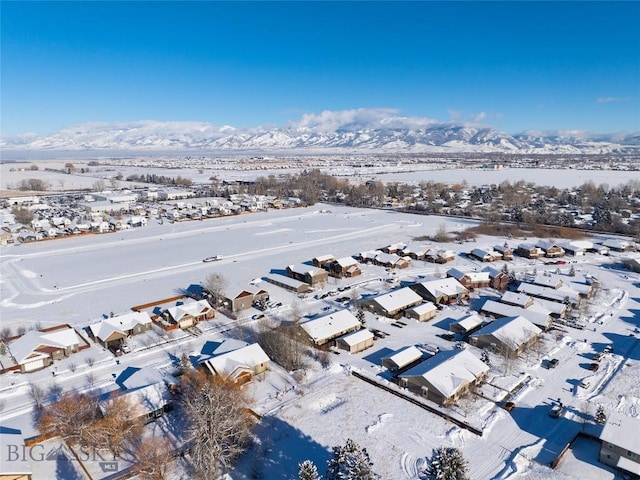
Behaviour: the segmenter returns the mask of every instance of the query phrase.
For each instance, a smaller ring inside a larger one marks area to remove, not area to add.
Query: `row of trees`
[[[193,184],[192,180],[180,176],[174,177],[169,177],[161,175],[153,174],[133,174],[126,177],[127,181],[147,183],[167,185],[186,187],[190,186]]]
[[[373,471],[373,464],[366,449],[361,447],[349,438],[343,446],[333,446],[332,458],[328,461],[324,480],[373,480],[381,478]],[[426,460],[425,467],[419,474],[421,480],[469,480],[468,465],[460,450],[454,447],[439,447],[433,451],[432,456]],[[319,480],[323,478],[318,472],[317,466],[310,460],[306,460],[299,464],[298,475],[298,480]]]

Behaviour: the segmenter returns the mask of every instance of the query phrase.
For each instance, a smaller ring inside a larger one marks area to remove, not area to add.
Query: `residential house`
[[[451,277],[455,279],[466,288],[470,290],[477,288],[487,288],[490,284],[489,273],[484,271],[479,272],[475,271],[463,272],[457,269],[453,268],[446,272],[447,277]]]
[[[409,287],[425,299],[436,304],[447,304],[454,303],[460,300],[467,300],[470,291],[461,284],[456,279],[449,277],[450,278],[438,279],[415,284]]]
[[[528,319],[533,324],[546,331],[551,327],[552,321],[551,311],[539,305],[534,304],[529,308],[524,308],[499,302],[492,300],[487,300],[480,309],[479,312],[497,318],[522,316]]]
[[[599,458],[600,462],[618,469],[626,474],[630,474],[636,477],[640,476],[640,435],[637,434],[640,430],[640,422],[635,418],[629,417],[614,411],[607,412],[607,420],[600,434],[601,446]]]
[[[402,257],[398,255],[389,253],[379,252],[375,257],[373,261],[374,264],[387,268],[397,268],[401,269],[409,267],[411,262],[411,259],[407,257]]]
[[[101,413],[106,416],[114,409],[126,416],[127,420],[133,421],[140,420],[144,423],[149,423],[160,417],[166,412],[172,410],[173,406],[173,399],[167,387],[164,383],[159,382],[144,386],[122,390],[117,390],[110,392],[103,397],[98,403]]]
[[[524,294],[541,299],[562,303],[568,303],[575,307],[580,301],[580,294],[572,289],[565,287],[558,288],[558,289],[529,283],[525,282],[521,282],[517,288],[517,291]]]
[[[300,324],[301,328],[307,333],[316,346],[326,345],[345,334],[359,330],[362,327],[360,322],[348,309],[343,309],[330,314],[313,319]]]
[[[602,243],[602,247],[603,246],[613,251],[622,252],[626,252],[634,250],[636,245],[631,241],[615,238],[609,238]]]
[[[474,258],[483,262],[492,262],[500,260],[504,257],[501,253],[494,250],[487,250],[476,248],[469,253],[470,257]]]
[[[0,426],[0,458],[2,458],[2,462],[0,462],[0,480],[32,480],[33,476],[33,470],[29,461],[30,455],[26,452],[30,452],[27,448],[21,430],[2,426]]]
[[[109,350],[117,349],[125,342],[128,337],[139,334],[151,329],[152,324],[152,320],[147,312],[131,312],[105,319],[88,327],[88,331],[93,340]]]
[[[215,310],[206,299],[195,301],[193,300],[186,303],[179,302],[176,306],[166,309],[164,317],[170,322],[178,324],[179,328],[184,329],[189,328],[195,325],[199,322],[215,318]]]
[[[413,345],[411,346],[405,347],[397,351],[392,356],[383,357],[381,360],[381,365],[392,372],[397,372],[422,360],[423,356],[423,352]]]
[[[324,269],[304,264],[295,264],[286,266],[287,276],[296,280],[307,283],[312,287],[322,286],[326,284],[328,280],[328,274]]]
[[[519,354],[528,346],[534,343],[541,333],[541,329],[522,316],[506,317],[495,320],[481,328],[470,336],[470,343],[480,348],[489,348],[495,351],[504,353]]]
[[[336,347],[351,353],[357,353],[373,346],[374,340],[374,336],[372,332],[364,328],[359,330],[342,336],[336,339]]]
[[[438,310],[434,304],[430,302],[426,302],[417,306],[410,308],[405,311],[405,316],[408,318],[412,318],[422,322],[435,318]]]
[[[431,251],[425,255],[424,259],[428,262],[433,263],[444,264],[454,260],[455,258],[455,252],[448,250],[439,250],[437,251]]]
[[[501,302],[506,304],[513,305],[523,308],[527,308],[533,305],[534,301],[532,297],[522,293],[507,291],[509,292],[504,292],[500,300]]]
[[[326,264],[328,264],[336,260],[334,256],[329,254],[325,254],[327,255],[318,256],[313,258],[312,261],[313,266],[320,268],[324,268]]]
[[[507,289],[509,281],[509,275],[503,271],[497,269],[490,266],[487,266],[481,271],[489,273],[489,285],[490,287],[500,291],[504,291]]]
[[[270,359],[258,343],[249,344],[233,339],[227,339],[220,343],[208,342],[202,350],[206,352],[209,347],[215,347],[208,352],[208,358],[199,361],[199,367],[207,373],[219,376],[225,380],[232,382],[236,384],[243,385],[251,381],[253,377],[268,370]]]
[[[269,274],[262,278],[267,282],[293,292],[300,294],[307,292],[311,290],[309,284],[283,275],[277,274]]]
[[[341,278],[351,278],[360,275],[362,272],[356,259],[352,257],[341,257],[343,258],[336,259],[328,263],[325,263],[323,267],[328,271],[330,275]]]
[[[380,249],[383,252],[389,254],[396,254],[406,248],[407,248],[407,244],[396,243],[398,244],[391,244]]]
[[[48,366],[52,364],[54,360],[59,360],[79,351],[80,347],[84,343],[73,328],[66,326],[62,328],[48,329],[45,331],[29,331],[15,340],[11,341],[8,345],[9,351],[14,359],[16,364],[20,366],[20,372],[25,373],[34,371]]]
[[[523,244],[518,245],[516,250],[516,254],[522,257],[532,259],[536,259],[544,256],[544,251],[540,248],[530,244]]]
[[[541,240],[537,242],[535,246],[540,249],[544,252],[545,257],[550,258],[556,258],[561,257],[565,255],[565,251],[562,247],[555,243],[547,241]]]
[[[228,308],[233,312],[241,311],[250,308],[256,304],[256,302],[265,301],[265,302],[269,300],[269,292],[263,289],[256,290],[250,289],[241,289],[241,290],[225,297],[222,302]]]
[[[422,303],[423,301],[422,297],[408,287],[404,287],[363,301],[362,304],[365,307],[370,308],[373,312],[393,318],[400,318],[405,310],[409,308]]]
[[[509,247],[505,244],[506,245],[494,245],[493,248],[494,250],[502,255],[502,259],[506,261],[508,260],[512,260],[514,254],[513,249]]]
[[[483,325],[483,319],[476,314],[472,313],[463,317],[456,321],[452,322],[449,326],[449,330],[452,332],[467,335],[471,333],[479,328]]]
[[[482,382],[489,370],[488,366],[464,348],[450,351],[442,351],[400,375],[401,385],[422,396],[441,405],[450,405],[454,404],[474,387]]]

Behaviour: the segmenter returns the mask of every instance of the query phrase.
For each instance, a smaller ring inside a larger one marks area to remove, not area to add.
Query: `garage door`
[[[24,371],[27,372],[33,371],[45,367],[44,360],[43,358],[41,358],[34,360],[25,362],[23,365]]]

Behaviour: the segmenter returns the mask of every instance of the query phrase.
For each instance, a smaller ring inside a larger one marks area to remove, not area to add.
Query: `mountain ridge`
[[[542,154],[596,154],[637,152],[640,148],[640,133],[591,134],[582,132],[551,132],[528,131],[512,135],[488,127],[450,123],[421,126],[415,128],[380,124],[375,126],[344,125],[330,130],[305,126],[276,127],[239,130],[229,126],[218,127],[204,122],[168,122],[140,121],[127,123],[89,123],[66,128],[48,135],[27,134],[3,137],[0,141],[0,147],[6,149],[42,151],[51,150],[139,150],[169,150],[252,151],[258,150],[302,152],[309,151],[352,152],[444,153],[467,152]]]

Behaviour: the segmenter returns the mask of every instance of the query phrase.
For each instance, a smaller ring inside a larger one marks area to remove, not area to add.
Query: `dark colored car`
[[[600,365],[597,363],[591,363],[588,368],[591,371],[596,371],[598,370]]]
[[[549,360],[548,364],[548,368],[554,368],[558,365],[559,361],[557,358],[552,358],[554,359]]]
[[[508,411],[510,411],[514,409],[516,405],[515,406],[515,402],[506,402],[503,408]]]

